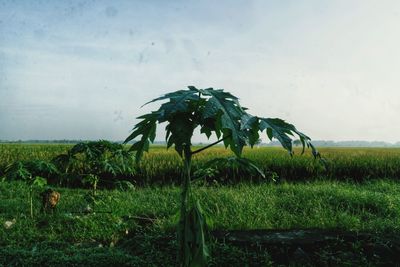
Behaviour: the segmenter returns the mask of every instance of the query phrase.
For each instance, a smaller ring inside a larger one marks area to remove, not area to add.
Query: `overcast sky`
[[[140,109],[141,104],[162,94],[191,85],[226,89],[239,97],[243,105],[250,108],[250,113],[267,117],[280,117],[294,124],[313,139],[336,140],[380,140],[394,142],[400,139],[400,1],[320,1],[198,1],[10,1],[0,0],[0,139],[103,139],[120,140],[125,139],[136,122],[134,118],[159,106],[155,105]],[[156,139],[163,140],[162,131]]]

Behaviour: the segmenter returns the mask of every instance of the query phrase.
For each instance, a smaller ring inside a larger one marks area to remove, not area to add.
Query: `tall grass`
[[[400,149],[396,148],[321,148],[320,151],[325,160],[324,164],[315,159],[307,152],[301,156],[300,149],[295,149],[295,157],[290,157],[282,148],[270,147],[263,147],[252,149],[245,149],[244,156],[252,160],[271,177],[272,176],[281,181],[304,181],[325,178],[340,180],[348,180],[361,181],[380,178],[400,179]],[[182,164],[181,160],[172,149],[167,150],[162,146],[155,146],[150,149],[150,153],[145,154],[144,160],[135,168],[134,183],[139,184],[170,184],[178,183],[181,176]],[[67,151],[72,145],[50,145],[0,144],[0,177],[4,172],[5,166],[17,160],[43,159],[50,160],[57,155]],[[225,157],[232,156],[231,152],[221,147],[215,147],[195,155],[193,159],[193,170],[199,169],[207,161],[217,157]],[[246,175],[238,175],[234,181],[232,176],[222,182],[223,170],[219,177],[211,178],[221,183],[233,183],[249,181],[263,181],[262,177]],[[117,177],[121,179],[133,179],[124,177]]]

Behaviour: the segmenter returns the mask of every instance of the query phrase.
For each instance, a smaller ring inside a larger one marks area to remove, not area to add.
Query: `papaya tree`
[[[165,123],[167,149],[173,146],[183,161],[183,171],[181,189],[180,218],[178,228],[179,260],[182,266],[205,266],[208,254],[205,242],[204,231],[205,223],[199,203],[193,200],[190,191],[192,156],[218,144],[222,143],[232,151],[240,164],[246,164],[246,160],[241,157],[244,146],[248,145],[252,147],[259,141],[260,136],[264,131],[270,140],[277,139],[292,156],[292,137],[297,136],[303,147],[303,153],[305,147],[311,147],[313,154],[316,158],[319,154],[312,144],[310,138],[282,119],[260,117],[252,115],[243,107],[239,103],[238,98],[222,89],[199,89],[193,86],[188,86],[188,89],[168,93],[145,104],[146,105],[158,101],[166,101],[156,110],[138,117],[141,121],[135,125],[131,134],[126,138],[125,143],[135,140],[131,147],[131,151],[136,151],[136,162],[140,161],[144,152],[149,150],[149,144],[155,141],[157,124]],[[217,141],[196,150],[192,150],[192,139],[194,132],[199,128],[201,134],[205,134],[209,138],[213,135],[217,136]]]
[[[29,187],[29,193],[28,197],[30,210],[30,215],[33,219],[33,198],[35,191],[42,189],[47,185],[47,181],[50,177],[59,174],[58,170],[54,164],[41,160],[31,160],[29,161],[17,161],[7,166],[5,172],[5,179],[10,180],[21,180],[25,182]]]
[[[52,161],[57,167],[64,178],[68,180],[72,177],[78,178],[80,182],[91,185],[95,196],[97,187],[100,181],[107,181],[107,178],[115,178],[119,175],[130,175],[135,172],[132,167],[133,163],[133,157],[130,152],[126,151],[123,145],[118,143],[114,143],[104,140],[98,140],[100,141],[81,142],[73,146],[67,153],[56,156]]]

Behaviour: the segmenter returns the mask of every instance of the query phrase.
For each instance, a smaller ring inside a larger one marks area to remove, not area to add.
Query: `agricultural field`
[[[400,148],[319,148],[320,152],[323,156],[324,162],[313,159],[309,152],[301,155],[301,148],[294,148],[294,156],[290,157],[284,149],[277,147],[261,147],[252,149],[244,148],[244,157],[251,160],[269,176],[265,179],[254,173],[247,173],[243,175],[236,175],[232,173],[227,177],[225,172],[231,172],[228,168],[211,178],[219,183],[232,184],[239,182],[257,181],[264,182],[273,178],[278,181],[306,181],[324,179],[328,179],[348,181],[362,181],[386,178],[395,180],[400,178]],[[168,150],[163,146],[154,146],[149,153],[144,154],[144,159],[138,166],[134,166],[131,174],[124,176],[119,175],[118,179],[125,180],[131,180],[134,184],[143,185],[179,183],[181,175],[182,161],[173,149]],[[38,144],[0,144],[0,175],[4,174],[6,166],[16,161],[37,160],[46,160],[50,161],[58,155],[66,153],[73,145],[48,144],[44,145]],[[195,170],[201,167],[212,158],[234,156],[231,151],[219,146],[207,150],[194,156],[193,166]],[[103,181],[106,186],[108,181]]]
[[[283,149],[272,147],[245,149],[244,156],[252,160],[266,175],[262,177],[256,172],[225,164],[219,165],[206,165],[207,161],[216,157],[230,157],[232,153],[222,147],[215,147],[195,156],[193,160],[193,177],[192,193],[201,204],[207,222],[210,257],[209,266],[301,266],[305,265],[334,266],[369,266],[392,265],[399,261],[400,243],[400,163],[400,149],[340,148],[320,148],[324,161],[319,161],[297,149],[292,158]],[[41,145],[1,144],[0,149],[0,169],[3,180],[0,184],[0,266],[56,266],[176,266],[176,225],[179,219],[179,203],[181,171],[182,163],[174,151],[161,146],[154,146],[138,166],[132,161],[128,172],[115,175],[100,173],[95,193],[92,183],[85,183],[79,168],[84,168],[79,160],[74,178],[82,181],[64,183],[56,179],[63,173],[51,174],[47,178],[48,185],[60,193],[61,198],[56,210],[50,213],[41,213],[40,192],[45,188],[27,183],[15,176],[10,180],[6,173],[12,163],[39,160],[50,163],[58,156],[72,150],[72,145]],[[31,217],[29,195],[33,195]],[[108,163],[113,162],[107,157]]]

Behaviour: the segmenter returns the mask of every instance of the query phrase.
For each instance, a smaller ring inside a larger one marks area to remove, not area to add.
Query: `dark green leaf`
[[[215,130],[214,130],[217,136],[222,132],[225,146],[229,146],[232,151],[238,156],[241,156],[242,149],[245,144],[245,138],[240,129],[240,119],[245,113],[238,103],[237,98],[229,93],[225,92],[221,89],[215,90],[211,88],[199,90],[203,95],[210,96],[205,106],[203,115],[203,119],[216,118]]]
[[[288,152],[292,154],[292,140],[289,136],[289,135],[293,135],[292,131],[295,129],[293,125],[289,124],[284,121],[280,119],[264,118],[260,118],[260,130],[262,131],[267,128],[267,134],[270,140],[272,140],[272,138],[276,138]]]
[[[154,142],[156,133],[156,129],[157,119],[159,115],[159,112],[151,112],[153,113],[146,114],[137,118],[142,119],[142,121],[137,124],[134,128],[132,134],[123,142],[126,143],[141,135],[141,139],[133,144],[130,150],[132,151],[136,151],[136,162],[139,162],[142,156],[144,151],[148,151],[150,142]]]
[[[173,144],[175,145],[175,149],[180,156],[182,156],[183,150],[186,145],[191,146],[191,138],[193,134],[193,124],[190,120],[190,114],[182,114],[178,117],[175,117],[168,122],[170,123],[166,126],[167,134],[167,143],[169,148]]]
[[[193,86],[188,86],[188,90],[179,90],[174,92],[168,93],[162,96],[152,100],[144,104],[142,107],[150,103],[151,103],[162,100],[168,99],[176,104],[177,109],[181,109],[182,112],[185,109],[182,107],[187,107],[187,105],[185,105],[185,101],[189,99],[194,99],[198,98],[197,95],[199,91]]]

